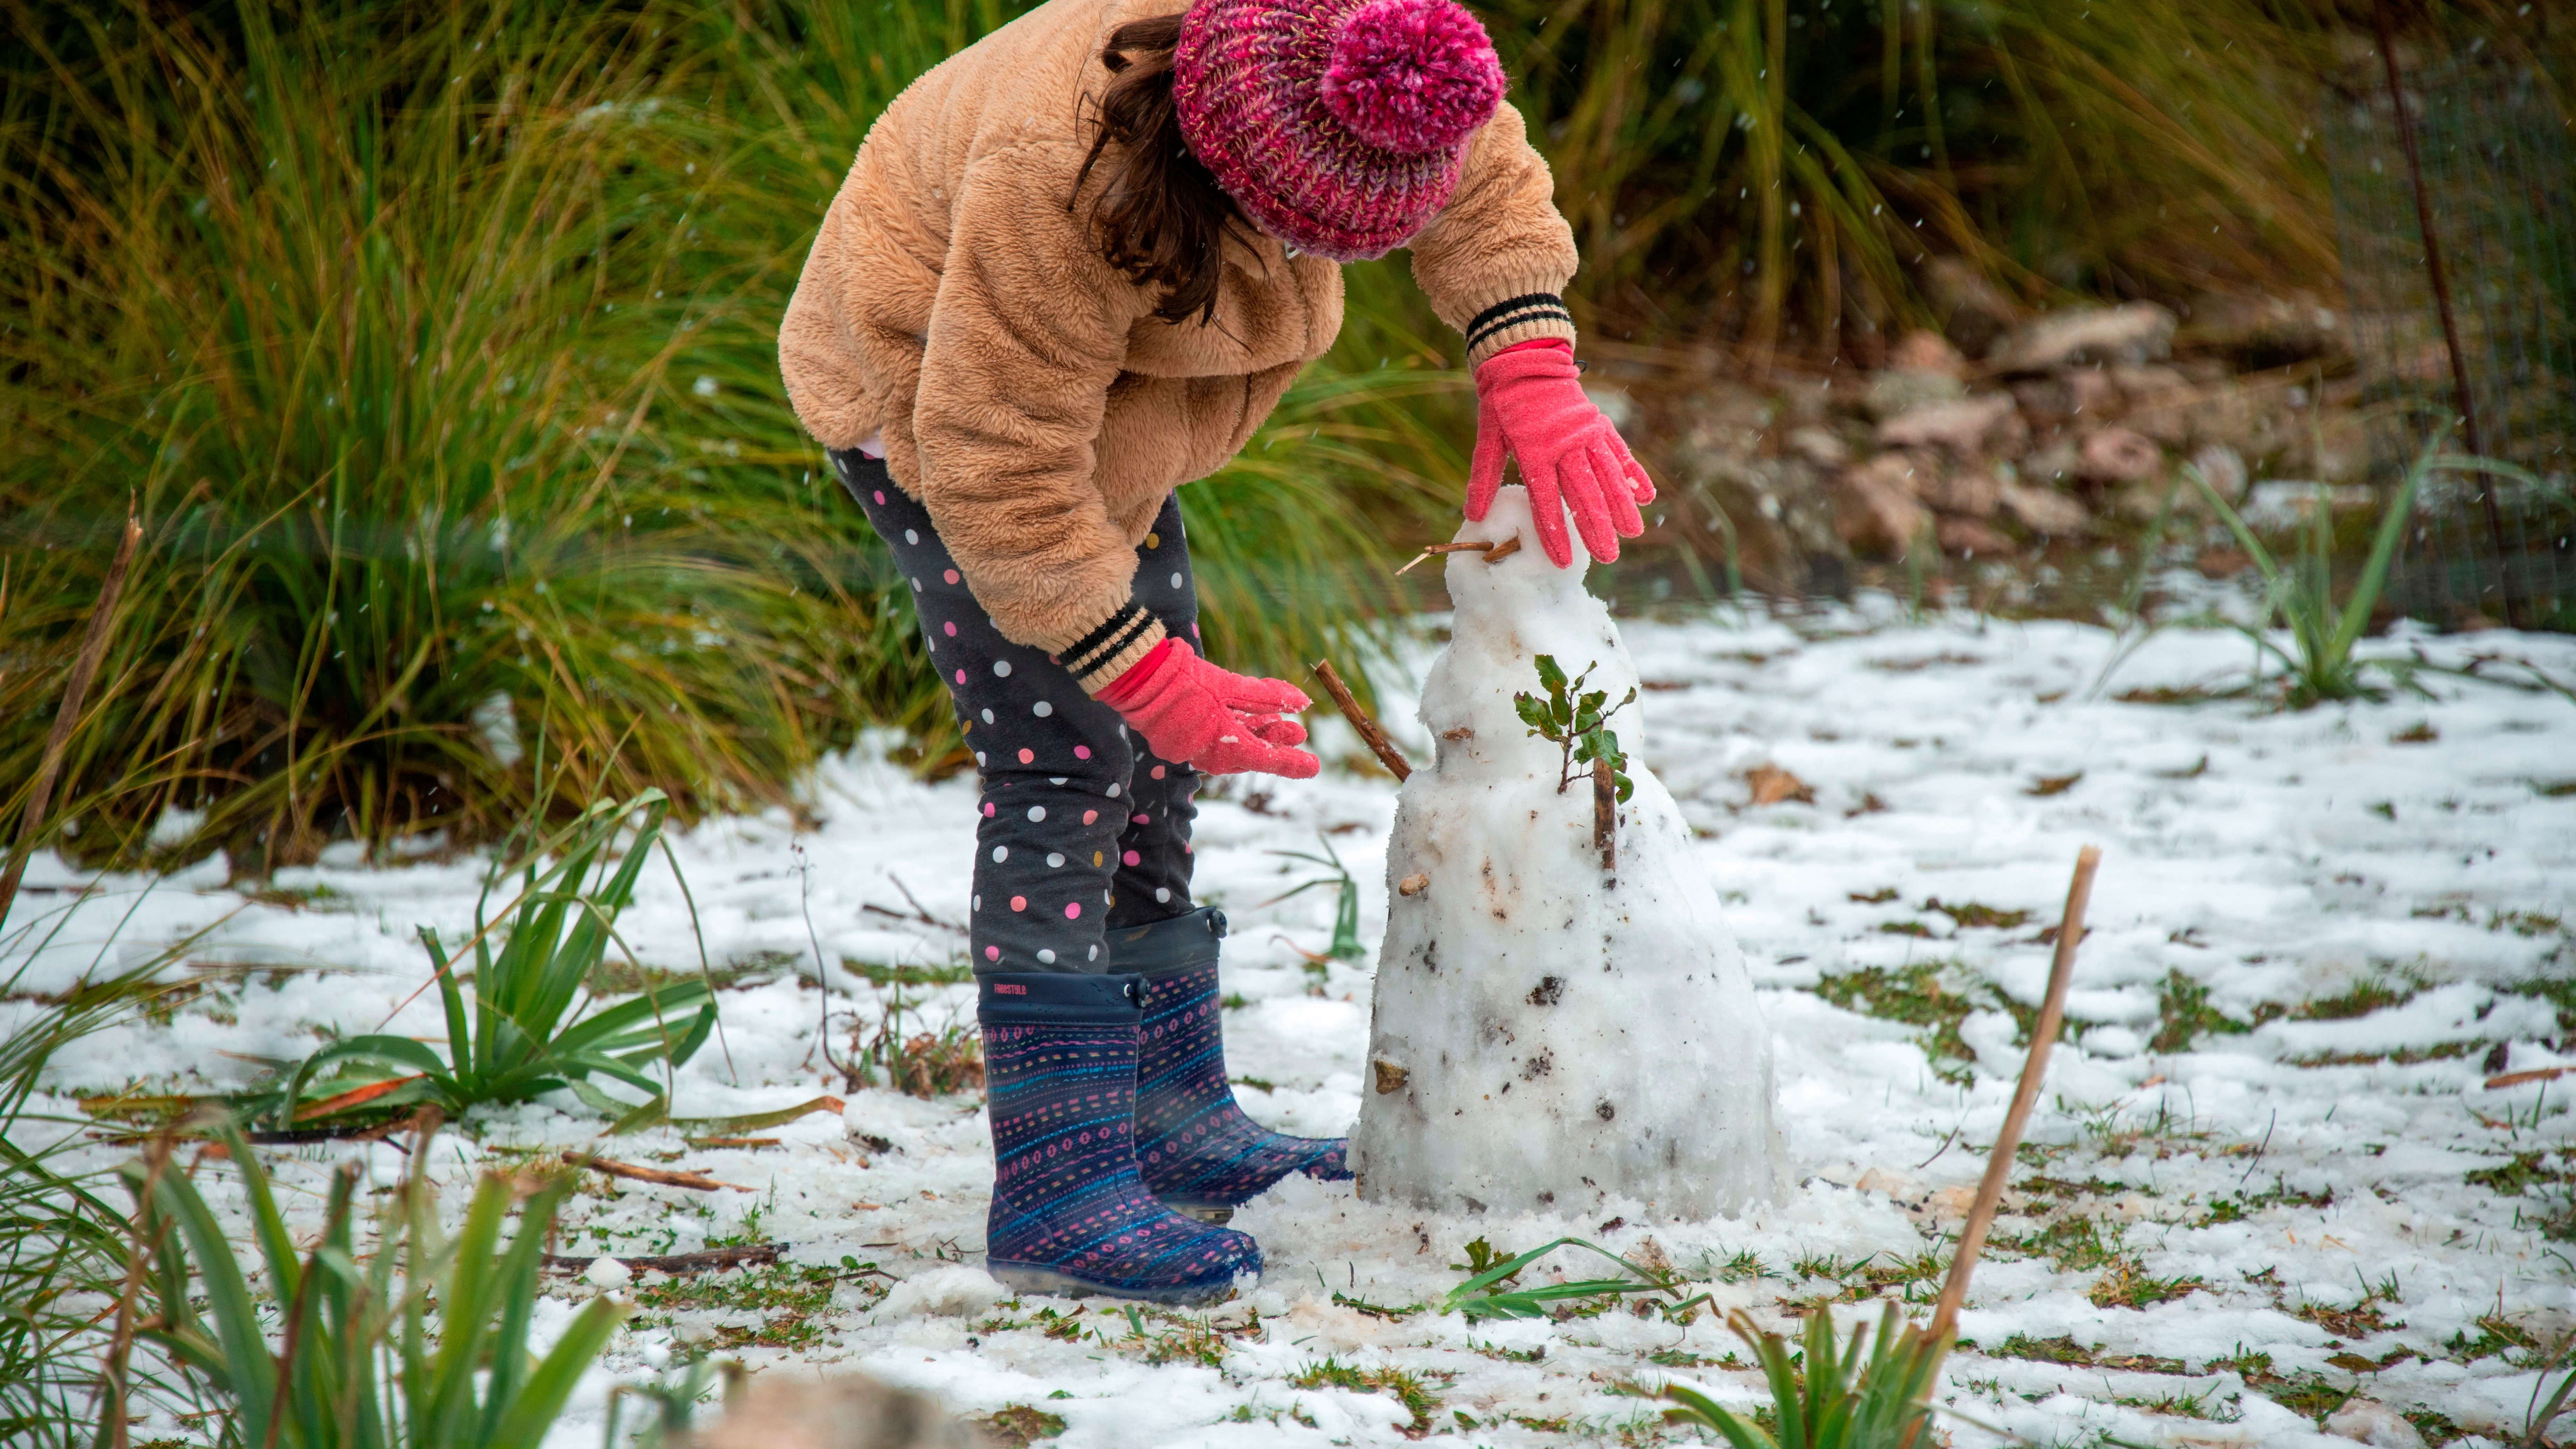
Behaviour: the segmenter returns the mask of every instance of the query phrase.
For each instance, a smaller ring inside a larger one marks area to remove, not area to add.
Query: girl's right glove
[[[1501,483],[1506,455],[1518,459],[1542,547],[1554,566],[1566,568],[1573,558],[1564,518],[1570,510],[1584,545],[1595,559],[1606,564],[1619,558],[1618,538],[1636,536],[1644,530],[1639,505],[1654,500],[1655,489],[1612,423],[1584,393],[1569,343],[1543,338],[1509,347],[1486,360],[1474,373],[1479,399],[1478,431],[1464,512],[1469,521],[1482,521]]]
[[[1261,772],[1297,779],[1316,777],[1320,767],[1317,757],[1292,747],[1306,741],[1306,731],[1292,715],[1311,706],[1308,696],[1282,681],[1238,675],[1206,662],[1184,640],[1166,639],[1096,696],[1118,712],[1156,755],[1213,774]]]

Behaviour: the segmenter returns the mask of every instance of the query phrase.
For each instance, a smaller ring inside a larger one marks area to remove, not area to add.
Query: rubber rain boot
[[[1223,1224],[1236,1208],[1296,1171],[1323,1180],[1347,1180],[1347,1140],[1291,1137],[1262,1127],[1243,1112],[1231,1090],[1224,1059],[1218,963],[1227,918],[1212,906],[1140,927],[1112,928],[1108,934],[1111,970],[1142,977],[1147,991],[1138,1073],[1137,1154],[1146,1185],[1169,1206],[1204,1221]]]
[[[1016,1292],[1073,1295],[1102,1294],[1175,1305],[1213,1303],[1228,1297],[1237,1275],[1261,1271],[1261,1251],[1249,1236],[1182,1217],[1156,1199],[1139,1174],[1134,1119],[1143,982],[1134,975],[1027,973],[979,976],[979,1007],[987,1069],[988,1107],[995,1154],[995,1182],[988,1220],[988,1272]]]

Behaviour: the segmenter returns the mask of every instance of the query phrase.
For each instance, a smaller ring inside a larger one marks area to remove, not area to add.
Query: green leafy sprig
[[[1559,744],[1561,752],[1560,795],[1596,759],[1609,761],[1617,800],[1624,803],[1630,798],[1634,784],[1625,772],[1626,759],[1615,732],[1607,727],[1608,718],[1635,701],[1637,691],[1632,686],[1617,704],[1605,707],[1607,690],[1584,690],[1590,674],[1599,667],[1597,660],[1570,680],[1552,655],[1539,654],[1534,659],[1545,697],[1525,692],[1514,695],[1515,710],[1531,735]]]

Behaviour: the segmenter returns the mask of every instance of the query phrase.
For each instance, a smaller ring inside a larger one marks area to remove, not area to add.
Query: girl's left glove
[[[1522,343],[1494,355],[1475,370],[1480,415],[1464,514],[1470,521],[1483,520],[1501,483],[1505,457],[1518,459],[1542,546],[1553,564],[1563,569],[1573,560],[1564,517],[1569,510],[1586,548],[1600,563],[1617,560],[1619,537],[1635,537],[1644,531],[1639,505],[1654,500],[1654,486],[1610,421],[1582,391],[1570,343],[1549,339]]]
[[[1211,774],[1259,772],[1297,779],[1316,777],[1320,767],[1316,756],[1292,747],[1305,741],[1307,733],[1293,715],[1311,706],[1308,697],[1283,681],[1238,675],[1206,662],[1184,641],[1168,638],[1096,696],[1117,711],[1157,755]]]

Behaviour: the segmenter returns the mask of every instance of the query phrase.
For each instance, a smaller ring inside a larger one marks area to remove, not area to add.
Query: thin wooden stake
[[[1402,753],[1358,703],[1329,660],[1317,660],[1311,668],[1341,712],[1388,770],[1401,782],[1409,778],[1412,768]]]
[[[130,508],[126,528],[97,601],[40,760],[5,871],[0,871],[0,926],[5,926],[28,859],[47,820],[52,794],[74,727],[80,718],[87,693],[105,651],[117,607],[143,529]]]
[[[1616,871],[1616,802],[1613,772],[1608,758],[1598,756],[1593,761],[1592,772],[1594,815],[1594,842],[1600,853],[1602,868],[1605,873]]]
[[[1927,1332],[1936,1341],[1952,1331],[1974,1267],[2008,1181],[2019,1143],[2044,1080],[2047,1063],[2060,1025],[2093,880],[2101,852],[2089,844],[2080,850],[2056,942],[2055,955],[2045,997],[2033,1029],[2031,1044],[2012,1102],[1965,1224],[1957,1250]]]

